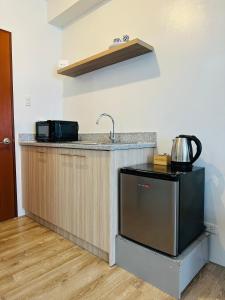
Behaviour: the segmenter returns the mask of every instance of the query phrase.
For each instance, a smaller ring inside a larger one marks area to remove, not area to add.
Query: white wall
[[[18,192],[18,209],[19,215],[23,214],[21,199],[20,152],[18,141],[18,133],[34,132],[34,122],[39,119],[60,118],[62,110],[62,90],[61,79],[56,76],[57,61],[59,60],[61,52],[61,32],[47,23],[47,5],[45,0],[0,0],[0,28],[13,32],[12,33],[13,77],[14,93],[15,134],[16,140],[17,180]],[[25,107],[25,97],[31,96],[31,107]]]
[[[159,150],[170,152],[172,138],[181,133],[194,134],[200,138],[203,144],[203,152],[197,164],[206,166],[206,198],[205,209],[206,221],[218,225],[219,236],[214,236],[211,245],[211,259],[216,262],[225,265],[225,157],[223,148],[225,147],[225,90],[224,86],[225,70],[225,0],[141,0],[137,1],[123,0],[113,0],[75,22],[65,29],[63,33],[63,57],[72,62],[106,49],[115,37],[130,34],[131,38],[138,37],[151,44],[155,47],[155,53],[147,55],[81,76],[75,79],[64,78],[64,118],[79,120],[81,132],[108,131],[110,125],[109,121],[102,121],[99,127],[94,124],[99,113],[108,112],[115,117],[117,131],[158,131]]]

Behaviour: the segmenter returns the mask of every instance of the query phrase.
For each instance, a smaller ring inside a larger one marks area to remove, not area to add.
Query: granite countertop
[[[44,142],[44,143],[32,141],[28,141],[24,142],[20,142],[20,145],[44,147],[63,148],[79,149],[94,150],[110,151],[119,150],[135,149],[146,148],[151,148],[156,147],[156,143],[153,142],[149,143],[137,142],[139,143],[121,143],[107,144],[103,143],[89,144],[80,142],[78,143],[48,143]]]
[[[111,143],[111,142],[108,138],[108,134],[80,134],[78,142],[51,143],[45,142],[37,142],[33,139],[23,134],[20,135],[19,140],[20,145],[25,146],[49,147],[58,148],[82,149],[91,150],[109,151],[122,150],[134,149],[149,148],[156,148],[156,133],[118,133],[117,138],[115,143]]]

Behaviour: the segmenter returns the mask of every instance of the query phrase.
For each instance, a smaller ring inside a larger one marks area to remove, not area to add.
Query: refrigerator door
[[[178,215],[179,193],[179,182],[175,181],[163,180],[121,173],[120,182],[120,234],[125,237],[142,244],[173,256],[178,255]]]

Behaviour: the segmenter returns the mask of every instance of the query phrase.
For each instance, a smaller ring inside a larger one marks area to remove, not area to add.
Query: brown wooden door
[[[13,111],[12,67],[11,50],[11,34],[8,32],[0,29],[0,221],[6,220],[14,217],[17,215],[16,200],[15,167],[14,138]],[[4,140],[7,138],[8,140]]]

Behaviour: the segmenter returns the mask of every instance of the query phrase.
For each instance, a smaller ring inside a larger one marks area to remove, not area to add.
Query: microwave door
[[[146,246],[176,257],[178,250],[178,245],[177,241],[178,235],[178,210],[179,188],[179,183],[177,182],[144,177],[128,174],[121,174],[120,215],[120,234],[130,239]]]
[[[49,126],[48,124],[42,124],[38,125],[37,129],[37,133],[38,139],[48,140],[49,138],[50,133]]]
[[[62,123],[58,123],[57,138],[58,140],[62,140],[63,138],[63,132],[64,134],[64,138],[65,136],[65,130],[63,130],[63,126]]]

